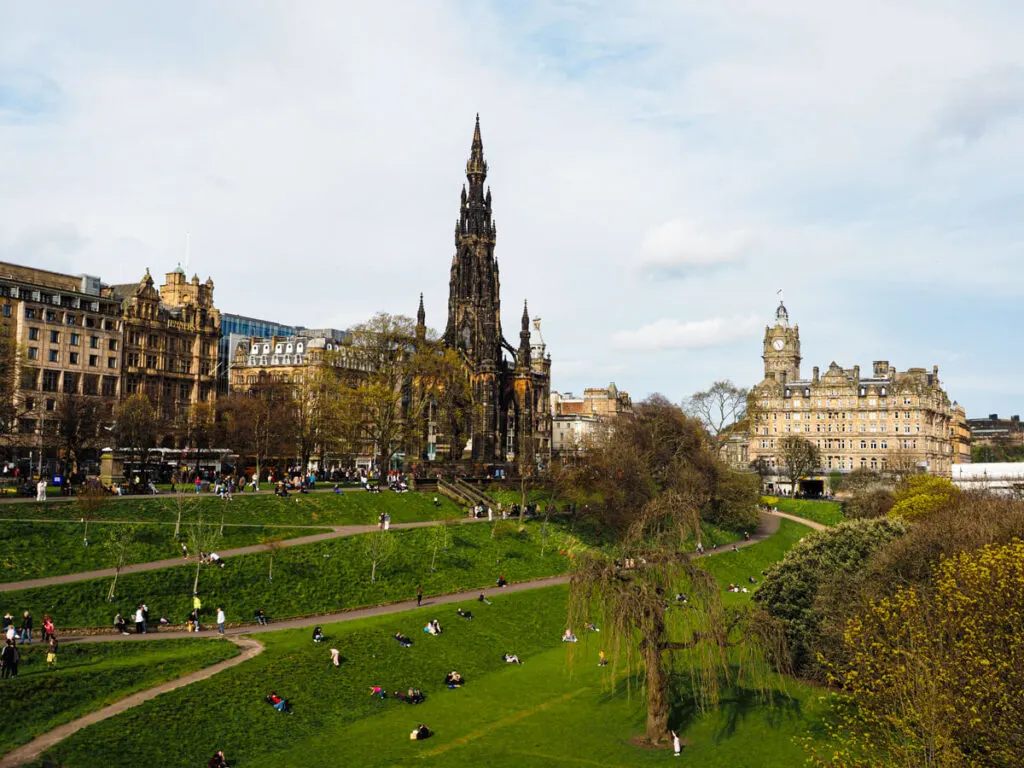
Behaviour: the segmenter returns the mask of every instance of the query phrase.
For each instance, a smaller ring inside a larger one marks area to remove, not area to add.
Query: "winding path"
[[[228,640],[243,648],[239,655],[148,689],[128,696],[110,705],[51,730],[0,758],[0,768],[11,768],[24,765],[38,758],[44,752],[81,729],[107,719],[165,693],[210,677],[253,658],[264,650],[263,644],[256,640],[245,637],[232,637]]]
[[[164,693],[207,678],[246,661],[261,653],[264,647],[261,642],[246,636],[260,633],[356,620],[369,617],[403,612],[420,607],[414,599],[394,603],[347,610],[335,613],[282,620],[265,625],[226,627],[226,639],[243,647],[243,652],[239,656],[129,696],[111,705],[54,729],[0,758],[0,768],[13,768],[27,764],[61,741],[83,728],[114,716]],[[509,584],[503,588],[492,587],[439,595],[424,601],[422,607],[438,606],[473,599],[480,595],[489,596],[512,593],[568,583],[571,576],[562,575]],[[735,542],[738,549],[764,540],[778,531],[782,517],[818,530],[827,527],[818,523],[784,513],[763,513],[757,530],[749,540]],[[217,630],[209,629],[199,633],[171,632],[129,635],[128,642],[142,642],[161,639],[215,637]],[[124,641],[125,637],[117,633],[91,636],[65,638],[64,643],[86,643]],[[727,545],[720,549],[705,553],[705,557],[732,551],[731,547]],[[434,523],[409,523],[405,528]],[[371,530],[374,526],[351,526]],[[263,546],[246,549],[260,550]]]

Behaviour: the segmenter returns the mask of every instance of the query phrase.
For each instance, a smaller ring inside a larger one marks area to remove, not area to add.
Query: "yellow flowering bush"
[[[851,654],[843,667],[831,669],[831,682],[840,685],[844,695],[833,697],[833,749],[812,748],[812,762],[822,766],[931,766],[938,768],[1024,765],[1024,542],[1016,540],[1004,545],[991,545],[944,559],[936,567],[933,587],[900,588],[893,596],[874,601],[864,615],[848,621],[844,641]]]

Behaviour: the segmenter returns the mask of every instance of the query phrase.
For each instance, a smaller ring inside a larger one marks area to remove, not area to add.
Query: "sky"
[[[800,325],[804,369],[888,360],[899,369],[937,365],[948,393],[974,416],[1024,412],[1020,331],[1024,268],[1024,4],[1003,0],[865,0],[823,3],[810,0],[450,1],[233,0],[0,2],[0,259],[122,283],[169,272],[188,255],[188,273],[213,278],[220,310],[309,327],[347,327],[382,311],[414,315],[422,291],[429,325],[443,330],[455,224],[475,115],[479,112],[497,226],[505,337],[516,338],[523,299],[542,321],[555,390],[576,391],[613,382],[637,399],[657,391],[676,401],[723,378],[748,387],[762,378],[761,341],[782,290],[792,321]]]

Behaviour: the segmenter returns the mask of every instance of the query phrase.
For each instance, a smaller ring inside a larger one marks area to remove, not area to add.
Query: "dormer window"
[[[885,397],[886,395],[886,388],[884,387],[882,387],[880,391],[880,396]]]
[[[253,345],[251,349],[251,354],[259,354],[259,345],[257,344],[258,345]]]
[[[865,387],[861,387],[859,393],[861,398],[866,396],[866,389]]]
[[[264,355],[269,354],[270,350],[270,346],[269,343],[264,343],[263,346],[263,353]]]
[[[275,349],[275,353],[277,354],[281,354],[283,350],[283,345],[279,343],[280,344],[276,344]]]
[[[296,351],[301,354],[303,351],[303,345],[304,344],[300,343],[296,345]]]
[[[288,343],[286,346],[286,352],[290,355],[293,351],[294,347],[292,343]]]

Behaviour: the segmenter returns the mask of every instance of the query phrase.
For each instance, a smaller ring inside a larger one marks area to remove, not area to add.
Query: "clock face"
[[[778,338],[772,343],[773,348],[777,351],[781,351],[785,345],[784,339]]]

